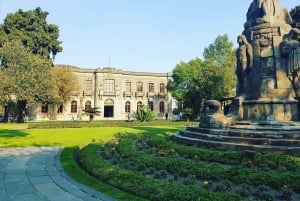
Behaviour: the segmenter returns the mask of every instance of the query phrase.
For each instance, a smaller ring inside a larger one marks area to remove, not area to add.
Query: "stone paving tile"
[[[32,147],[28,148],[0,148],[0,201],[116,201],[113,199],[108,197],[103,194],[81,184],[70,178],[63,170],[60,163],[59,156],[61,148],[57,147]]]
[[[32,194],[25,194],[16,196],[13,200],[14,201],[47,201],[49,200],[45,198],[41,195],[34,193],[30,193]]]

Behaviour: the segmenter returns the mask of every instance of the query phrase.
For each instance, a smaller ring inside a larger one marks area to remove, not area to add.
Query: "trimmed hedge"
[[[136,172],[127,170],[114,166],[107,162],[98,154],[99,148],[99,144],[91,144],[81,149],[79,156],[81,164],[86,168],[86,170],[92,174],[101,181],[120,189],[131,193],[144,198],[154,201],[167,201],[171,200],[186,201],[196,200],[207,201],[240,201],[244,199],[239,196],[229,193],[213,193],[201,188],[171,183],[165,181],[148,178]]]
[[[84,121],[49,121],[33,123],[28,123],[28,128],[31,129],[43,129],[64,128],[75,128],[94,127],[123,127],[144,126],[173,126],[175,127],[186,126],[186,122],[182,121],[177,121],[155,120],[147,122],[133,121],[108,120],[104,120],[102,121],[90,121],[92,122]],[[197,122],[193,122],[191,123],[198,124],[198,122]]]

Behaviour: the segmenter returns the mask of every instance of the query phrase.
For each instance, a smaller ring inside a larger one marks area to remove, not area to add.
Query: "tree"
[[[212,45],[211,43],[208,47],[204,49],[204,51],[203,55],[205,60],[208,61],[215,63],[219,65],[230,67],[235,67],[235,59],[236,61],[235,54],[235,49],[233,44],[229,39],[228,35],[226,34],[222,36],[217,36],[217,37]]]
[[[88,108],[83,110],[84,114],[84,115],[88,115],[89,117],[89,121],[93,121],[95,115],[99,116],[101,113],[102,112],[98,110],[101,108],[97,107],[90,107],[92,108]]]
[[[28,48],[33,54],[38,54],[48,59],[54,59],[56,54],[62,51],[61,42],[58,40],[59,36],[59,29],[57,25],[47,23],[46,19],[49,13],[41,10],[38,6],[35,10],[24,11],[20,9],[14,14],[8,14],[4,20],[4,23],[0,27],[0,45],[13,40],[20,40],[24,46]]]
[[[50,61],[39,55],[33,55],[29,49],[24,47],[20,41],[13,41],[11,42],[4,43],[0,50],[1,73],[0,74],[1,79],[0,82],[1,97],[3,102],[13,101],[17,103],[18,113],[18,122],[24,122],[25,112],[27,104],[34,103],[46,103],[50,101],[55,97],[58,96],[55,84],[55,80],[51,71],[52,65]]]
[[[293,24],[292,26],[300,29],[300,5],[292,9],[290,13],[293,20]]]
[[[201,109],[202,103],[206,100],[212,99],[221,100],[222,98],[234,95],[232,89],[235,87],[236,79],[234,66],[236,65],[235,52],[233,47],[233,43],[229,41],[227,35],[217,37],[214,44],[209,45],[209,47],[204,49],[204,55],[205,59],[204,61],[198,58],[192,59],[188,63],[182,62],[173,69],[172,80],[168,85],[168,90],[171,91],[173,97],[177,100],[180,105],[178,105],[179,110],[182,111],[186,108],[192,108],[193,113],[192,118],[197,116]]]
[[[60,66],[56,66],[52,68],[51,69],[51,73],[55,80],[55,86],[57,91],[52,98],[48,103],[49,103],[52,109],[51,110],[50,119],[55,120],[57,119],[57,111],[58,105],[63,103],[68,100],[72,92],[73,92],[78,90],[78,86],[76,84],[78,79],[76,75],[72,72],[70,70],[68,67]]]

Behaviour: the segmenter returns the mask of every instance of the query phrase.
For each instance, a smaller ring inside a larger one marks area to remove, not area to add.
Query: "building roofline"
[[[93,69],[87,68],[83,68],[75,66],[62,64],[56,64],[53,66],[58,67],[65,67],[71,69],[75,72],[86,73],[111,73],[127,75],[131,75],[148,76],[163,76],[161,77],[170,76],[171,78],[172,74],[173,73],[168,72],[164,73],[150,72],[142,72],[130,71],[126,71],[112,67],[106,67]]]

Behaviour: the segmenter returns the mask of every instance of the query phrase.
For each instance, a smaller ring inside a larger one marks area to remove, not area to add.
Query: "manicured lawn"
[[[85,128],[75,128],[53,129],[27,129],[27,124],[0,124],[0,147],[15,147],[38,146],[59,146],[66,147],[63,151],[61,157],[62,165],[67,173],[76,180],[101,192],[118,200],[125,201],[144,201],[144,199],[136,197],[128,193],[119,190],[103,183],[92,177],[78,166],[74,159],[74,152],[80,147],[82,147],[92,142],[107,142],[115,137],[115,135],[120,133],[125,134],[139,134],[147,132],[160,133],[172,133],[183,127],[184,123],[180,126],[155,126],[151,127],[147,126],[123,127],[107,127]]]
[[[82,146],[92,142],[95,142],[111,140],[115,134],[120,133],[134,133],[136,134],[144,132],[143,128],[139,127],[134,128],[132,127],[124,128],[126,127],[111,127],[89,128],[81,128],[49,129],[22,129],[26,125],[16,124],[0,124],[0,147],[15,147],[38,146],[61,146],[65,147],[74,146]]]

